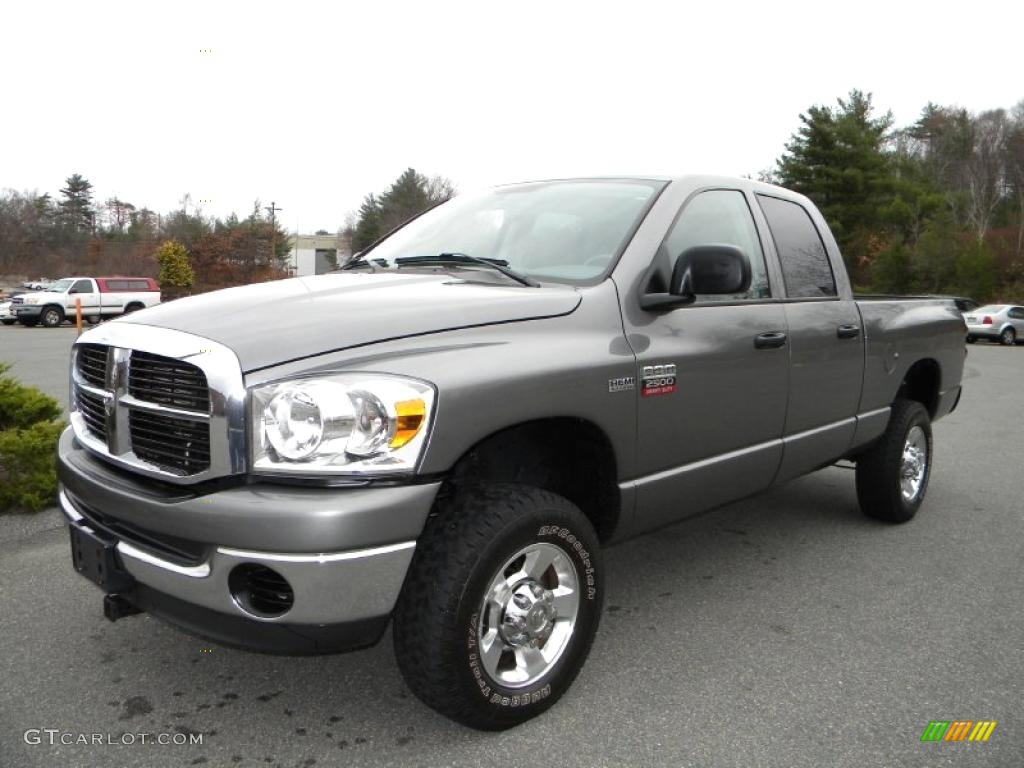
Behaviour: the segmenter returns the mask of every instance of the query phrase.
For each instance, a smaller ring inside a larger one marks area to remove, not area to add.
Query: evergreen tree
[[[356,251],[360,251],[366,248],[379,238],[383,233],[381,226],[381,205],[373,193],[365,197],[358,213],[358,218],[352,238],[352,248]]]
[[[838,107],[814,106],[800,116],[802,125],[786,146],[787,152],[777,161],[778,183],[808,196],[821,210],[839,242],[848,266],[853,267],[868,255],[868,238],[882,216],[882,209],[890,203],[893,195],[893,168],[884,150],[893,117],[888,113],[880,117],[872,117],[871,95],[853,89],[847,99],[837,99]]]
[[[67,225],[79,231],[89,231],[93,230],[92,184],[81,175],[76,173],[66,179],[67,186],[60,191],[63,198],[59,204],[62,216]]]
[[[154,255],[160,269],[158,280],[163,288],[169,288],[188,289],[193,285],[195,277],[188,252],[182,244],[174,240],[165,240]]]

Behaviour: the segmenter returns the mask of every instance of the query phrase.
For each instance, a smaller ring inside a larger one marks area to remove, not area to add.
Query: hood
[[[306,357],[387,340],[461,328],[557,316],[570,313],[579,305],[580,295],[573,287],[549,284],[539,288],[467,281],[447,274],[346,272],[249,285],[176,300],[113,321],[175,329],[215,340],[234,350],[245,372]]]

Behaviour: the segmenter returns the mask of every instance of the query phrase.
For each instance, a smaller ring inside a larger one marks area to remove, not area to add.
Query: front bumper
[[[134,604],[200,634],[259,650],[312,651],[344,650],[374,642],[383,631],[403,583],[418,538],[439,484],[351,488],[333,488],[254,484],[202,494],[147,484],[94,458],[65,431],[58,448],[59,502],[70,525],[85,526],[115,543],[116,559],[135,585],[122,595]],[[276,617],[257,616],[242,606],[228,581],[236,567],[247,564],[269,567],[286,579],[295,596],[290,608]]]
[[[12,309],[18,320],[31,319],[37,319],[40,317],[42,310],[42,305],[18,305]]]

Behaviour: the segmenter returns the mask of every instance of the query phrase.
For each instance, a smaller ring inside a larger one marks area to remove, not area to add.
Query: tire
[[[1001,332],[1000,337],[1000,343],[1005,346],[1014,346],[1016,342],[1016,333],[1014,328],[1008,327]]]
[[[503,730],[535,717],[553,705],[572,683],[586,659],[599,624],[603,597],[603,568],[597,536],[583,513],[563,497],[527,485],[498,484],[461,489],[429,522],[420,538],[394,616],[394,646],[399,669],[413,693],[431,708],[460,723],[481,730]],[[534,566],[536,580],[527,576],[527,562],[543,563],[550,558],[551,564],[543,573]],[[562,592],[553,622],[549,613],[551,592]],[[510,588],[498,587],[518,571],[521,576]],[[565,591],[575,581],[575,600]],[[532,671],[525,663],[527,657],[537,663]],[[499,596],[485,605],[485,595]]]
[[[60,326],[65,321],[65,315],[62,309],[58,307],[49,306],[44,308],[40,315],[40,321],[43,326],[51,328]]]
[[[3,325],[8,326],[12,325],[17,322],[16,320],[12,319],[5,319],[1,321]]]
[[[856,468],[856,484],[858,500],[862,511],[868,516],[891,523],[904,523],[914,518],[923,501],[930,477],[933,458],[930,418],[924,406],[916,401],[900,399],[893,405],[887,430],[876,443],[858,458]],[[904,473],[915,469],[915,476],[903,478]]]
[[[90,326],[98,324],[101,320],[100,316],[87,316],[83,318]]]
[[[969,344],[974,344],[976,341],[976,337],[972,336],[967,336],[965,341]]]

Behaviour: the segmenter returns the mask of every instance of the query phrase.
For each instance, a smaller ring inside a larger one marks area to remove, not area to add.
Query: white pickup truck
[[[91,324],[97,323],[102,317],[121,315],[159,304],[161,296],[157,282],[153,278],[141,277],[114,276],[93,278],[83,277],[63,278],[49,285],[46,290],[22,295],[12,299],[12,309],[21,324],[29,327],[41,324],[48,327],[60,326],[65,320],[73,320],[76,312],[76,300],[81,302],[83,317]]]

